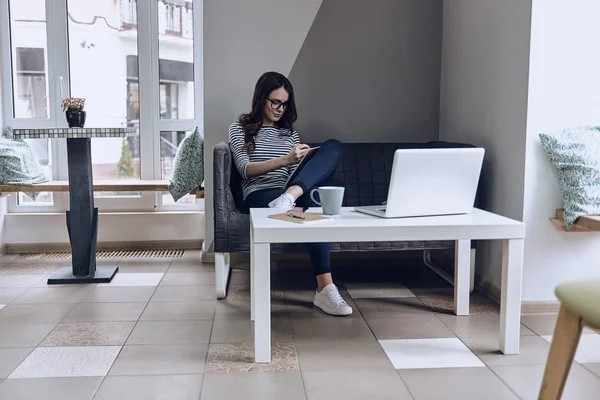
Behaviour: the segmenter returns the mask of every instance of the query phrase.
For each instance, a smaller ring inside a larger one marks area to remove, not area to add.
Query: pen
[[[290,217],[301,219],[305,219],[305,217],[289,212],[286,214]]]

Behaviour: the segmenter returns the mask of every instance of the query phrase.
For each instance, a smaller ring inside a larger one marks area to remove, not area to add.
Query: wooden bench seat
[[[578,219],[571,229],[567,229],[564,219],[564,210],[559,208],[556,212],[555,217],[550,219],[558,229],[567,232],[596,232],[600,231],[600,216],[583,216]]]
[[[136,181],[118,180],[102,180],[94,182],[93,187],[95,192],[114,192],[137,191],[168,191],[169,180],[140,180]],[[69,192],[69,186],[68,181],[49,181],[31,186],[15,185],[0,185],[0,196],[6,195],[17,192]],[[204,198],[204,188],[199,188],[189,193],[196,195],[196,198]]]

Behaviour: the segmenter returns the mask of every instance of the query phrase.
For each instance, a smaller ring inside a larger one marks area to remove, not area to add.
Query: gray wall
[[[442,77],[440,103],[440,139],[473,143],[486,149],[482,194],[483,208],[514,219],[523,220],[526,130],[527,122],[527,104],[529,72],[529,43],[531,24],[531,0],[444,0]],[[501,280],[501,247],[499,243],[482,242],[478,249],[477,272],[485,282],[499,288]]]
[[[289,76],[296,91],[299,116],[297,127],[303,141],[317,142],[327,137],[334,137],[346,142],[425,141],[438,139],[438,127],[442,32],[442,0],[324,0]]]
[[[205,243],[210,244],[213,239],[213,184],[212,149],[219,142],[228,140],[228,126],[243,112],[247,112],[250,108],[254,86],[259,76],[265,71],[275,70],[287,75],[290,71],[308,31],[321,4],[321,0],[204,0],[203,26],[204,50],[204,101],[205,109],[204,128],[205,146],[206,206]]]
[[[213,238],[212,167],[212,149],[216,143],[227,140],[227,128],[239,114],[249,110],[254,85],[260,74],[268,70],[276,70],[290,77],[298,96],[299,118],[297,127],[304,141],[319,141],[332,136],[347,142],[372,141],[425,141],[438,139],[442,6],[441,0],[252,0],[204,0],[204,85],[206,166],[206,243],[210,244]]]

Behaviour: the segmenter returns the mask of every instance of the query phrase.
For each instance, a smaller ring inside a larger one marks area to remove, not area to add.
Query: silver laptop
[[[399,149],[395,151],[387,200],[386,205],[355,207],[355,211],[385,218],[410,217],[462,214],[472,212],[484,157],[484,148],[443,148],[441,149]]]

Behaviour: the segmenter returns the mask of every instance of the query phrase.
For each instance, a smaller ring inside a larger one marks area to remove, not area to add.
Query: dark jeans
[[[298,173],[295,178],[290,184],[290,186],[297,185],[303,189],[304,194],[296,200],[296,205],[305,209],[316,206],[310,198],[310,191],[328,181],[336,170],[342,155],[342,146],[340,142],[336,140],[330,139],[323,144],[316,152],[314,156],[308,161]],[[331,272],[330,259],[330,247],[329,243],[307,243],[303,245],[309,254],[312,266],[316,275],[318,275]],[[245,201],[245,205],[249,208],[263,208],[268,207],[268,203],[275,199],[285,192],[286,188],[273,188],[256,191],[249,194]]]

